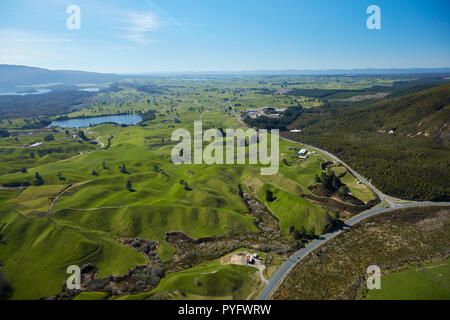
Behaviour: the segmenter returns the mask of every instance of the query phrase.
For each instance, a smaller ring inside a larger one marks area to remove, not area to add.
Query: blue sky
[[[89,0],[0,0],[0,64],[21,64],[56,69],[72,69],[105,72],[134,73],[190,71],[221,71],[307,69],[395,68],[422,67],[450,67],[450,1],[394,0],[347,0],[343,1],[329,0],[155,0],[101,1]],[[81,30],[69,30],[66,26],[67,15],[66,10],[73,3],[81,8]],[[367,7],[373,4],[381,8],[381,30],[370,30],[366,27]]]

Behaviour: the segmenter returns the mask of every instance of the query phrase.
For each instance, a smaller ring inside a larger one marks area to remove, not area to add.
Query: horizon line
[[[394,71],[408,73],[414,73],[414,71],[419,73],[450,72],[450,66],[432,67],[388,67],[378,68],[374,67],[358,68],[346,68],[300,69],[293,68],[285,69],[260,69],[238,70],[202,70],[196,71],[192,70],[178,71],[157,71],[135,72],[94,71],[82,70],[81,69],[59,68],[54,69],[43,67],[28,65],[4,64],[0,64],[2,66],[24,67],[41,69],[58,72],[59,71],[69,71],[104,74],[127,75],[143,76],[148,75],[161,75],[168,74],[172,75],[181,74],[251,74],[259,73],[274,74],[282,75],[285,72],[295,75],[295,73],[302,73],[308,76],[307,72],[327,74],[331,75],[335,72],[352,74],[352,72],[359,72],[359,74],[365,74],[360,72],[368,71],[377,72]]]

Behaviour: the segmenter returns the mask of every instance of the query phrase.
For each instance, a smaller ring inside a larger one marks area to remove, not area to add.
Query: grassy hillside
[[[146,264],[146,258],[141,254],[116,242],[113,236],[104,232],[86,230],[76,225],[63,222],[56,222],[50,219],[35,217],[30,219],[15,211],[12,205],[2,205],[1,216],[1,223],[6,223],[7,227],[3,233],[8,242],[0,249],[0,259],[6,266],[2,269],[6,272],[8,281],[13,285],[14,291],[11,299],[33,299],[57,293],[62,287],[62,283],[67,279],[66,268],[73,264],[80,265],[91,262],[99,266],[99,276],[114,274],[119,275],[127,272],[132,266]]]
[[[321,147],[335,154],[368,178],[379,188],[389,194],[407,199],[448,200],[450,192],[448,182],[450,178],[450,128],[448,123],[450,118],[450,83],[442,86],[399,98],[385,100],[369,107],[323,108],[305,111],[289,128],[302,129],[301,133],[284,133],[287,137]]]
[[[450,269],[449,258],[445,260],[428,263],[423,263],[415,264],[404,269],[381,277],[382,285],[381,290],[369,290],[367,298],[371,300],[381,300],[385,299],[396,300],[450,300]]]
[[[176,273],[170,274],[162,280],[157,289],[149,293],[149,297],[155,299],[248,299],[255,295],[262,283],[259,277],[257,269],[247,266],[230,264],[226,265],[221,265],[219,261],[213,261]]]
[[[448,266],[443,267],[448,263],[448,250],[450,243],[448,236],[450,229],[450,207],[444,208],[428,208],[402,209],[372,217],[338,236],[317,249],[291,271],[274,295],[274,299],[353,299],[370,298],[393,299],[401,297],[406,298],[448,298]],[[381,290],[368,290],[366,286],[367,268],[373,264],[381,268]],[[434,261],[434,266],[441,266],[439,270],[428,267],[427,261]],[[420,261],[423,271],[416,272]]]
[[[171,132],[177,127],[192,129],[192,121],[203,115],[188,109],[191,105],[186,102],[186,107],[179,107],[178,113],[183,122],[165,122],[166,116],[147,121],[145,126],[122,127],[108,123],[84,130],[89,141],[82,142],[72,129],[67,135],[63,130],[56,131],[54,140],[34,150],[35,158],[21,156],[33,151],[25,146],[43,139],[47,132],[20,137],[21,149],[14,149],[18,142],[12,137],[1,138],[0,143],[10,147],[13,152],[0,153],[0,158],[10,161],[17,169],[12,171],[10,165],[0,177],[0,185],[8,186],[17,182],[29,182],[31,186],[13,189],[4,187],[0,192],[0,224],[6,223],[4,233],[8,243],[0,252],[0,259],[5,265],[3,269],[15,291],[11,299],[36,298],[57,294],[67,276],[65,272],[67,265],[93,263],[99,267],[99,277],[124,274],[137,265],[144,265],[148,262],[143,254],[119,243],[118,237],[141,238],[161,242],[156,252],[163,263],[169,263],[178,250],[164,241],[166,232],[180,230],[193,239],[260,232],[255,223],[256,217],[248,214],[249,210],[240,195],[239,188],[248,176],[260,180],[259,166],[239,165],[174,165],[170,159],[170,153],[175,143],[170,141]],[[314,179],[314,174],[321,170],[320,163],[326,159],[319,154],[307,161],[298,161],[292,143],[283,142],[281,148],[291,162],[290,166],[283,165],[280,173],[271,179],[263,178],[262,183],[276,191],[279,201],[267,205],[272,214],[276,216],[285,235],[289,226],[302,227],[313,233],[319,234],[328,222],[327,209],[300,197]],[[193,296],[246,298],[254,288],[244,281],[253,277],[246,268],[237,266],[222,266],[218,275],[223,275],[223,286],[206,289],[202,287],[192,291]],[[237,126],[236,119],[223,108],[203,113],[205,127],[214,127],[218,123],[224,128]],[[57,151],[50,156],[38,151],[63,146],[67,149]],[[34,185],[37,172],[44,180],[41,186]],[[253,195],[265,204],[264,196],[257,192]],[[226,287],[230,283],[235,283],[236,291]],[[81,147],[65,154],[70,146]],[[25,289],[28,283],[33,283],[33,290]],[[101,148],[100,141],[106,146],[110,142],[109,148]],[[92,297],[80,295],[79,299]],[[132,187],[127,189],[128,180]],[[45,263],[40,262],[45,257]]]

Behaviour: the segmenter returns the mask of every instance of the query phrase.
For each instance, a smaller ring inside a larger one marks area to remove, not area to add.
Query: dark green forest
[[[301,134],[287,132],[282,135],[323,148],[335,154],[371,180],[375,185],[388,194],[407,199],[441,201],[450,199],[450,165],[449,130],[448,123],[450,119],[450,84],[442,86],[399,98],[385,100],[368,107],[333,107],[307,110],[291,124],[290,128],[302,129]]]

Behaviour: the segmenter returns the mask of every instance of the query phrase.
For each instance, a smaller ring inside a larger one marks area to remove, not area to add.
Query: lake
[[[78,128],[89,127],[104,123],[115,123],[120,125],[124,124],[127,125],[135,125],[142,121],[142,119],[139,115],[133,114],[124,114],[122,115],[116,115],[104,116],[85,118],[70,118],[72,119],[53,121],[50,125],[50,127],[58,126],[64,128]]]

